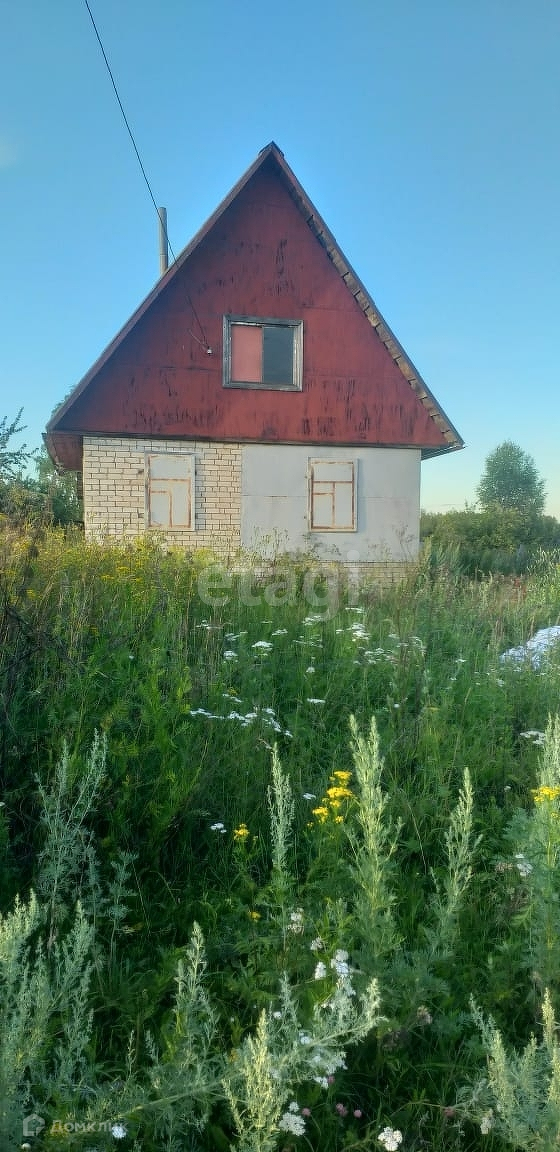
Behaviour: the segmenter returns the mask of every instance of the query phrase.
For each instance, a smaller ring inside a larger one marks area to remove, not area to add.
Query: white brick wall
[[[126,541],[152,531],[170,544],[189,549],[206,548],[219,555],[226,557],[239,550],[242,544],[242,460],[256,451],[253,447],[234,443],[125,437],[102,437],[84,436],[83,462],[84,492],[84,514],[86,537],[91,540],[117,539]],[[177,529],[164,531],[147,527],[146,459],[147,453],[195,453],[195,530]],[[369,579],[385,584],[397,581],[405,575],[415,551],[405,559],[400,549],[379,548],[379,554],[370,556],[356,533],[351,536],[352,553],[338,550],[336,543],[332,555],[317,554],[317,559],[350,562],[350,578]],[[274,480],[274,466],[278,467],[280,455],[277,448],[266,453],[265,466],[258,474],[258,492],[265,492]],[[246,492],[243,519],[245,533],[258,522]],[[299,468],[294,471],[294,461],[290,459],[291,470],[286,471],[305,483],[305,460],[297,461]],[[286,532],[278,537],[279,550],[294,550],[294,542]],[[304,550],[309,538],[295,544]],[[252,550],[251,543],[246,537],[243,543]]]
[[[195,530],[176,529],[157,534],[171,544],[191,548],[209,548],[221,554],[226,554],[240,547],[241,500],[241,446],[237,444],[125,437],[121,438],[84,436],[83,464],[84,474],[84,513],[86,538],[101,539],[108,536],[123,539],[130,539],[148,532],[146,509],[146,454],[150,452],[195,453]]]

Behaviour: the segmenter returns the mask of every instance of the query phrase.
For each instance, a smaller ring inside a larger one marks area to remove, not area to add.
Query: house
[[[56,467],[82,472],[86,536],[129,539],[149,531],[186,548],[208,547],[224,555],[240,547],[265,551],[272,540],[282,552],[309,550],[322,559],[399,566],[414,557],[418,550],[421,460],[463,447],[462,440],[400,346],[276,145],[267,146],[54,415],[44,438]]]

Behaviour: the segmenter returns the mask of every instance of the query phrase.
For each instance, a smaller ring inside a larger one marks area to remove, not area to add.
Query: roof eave
[[[421,453],[421,458],[423,462],[437,456],[447,455],[453,452],[458,451],[465,447],[464,441],[459,437],[457,442],[453,441],[441,447],[432,447],[422,448]]]

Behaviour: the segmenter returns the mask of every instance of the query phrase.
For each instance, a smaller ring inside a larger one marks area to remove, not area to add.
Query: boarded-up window
[[[301,321],[273,320],[225,316],[224,321],[224,387],[266,388],[290,390],[300,390],[302,385],[302,343],[303,327]]]
[[[147,505],[148,523],[150,527],[165,529],[181,528],[186,529],[194,529],[194,454],[185,454],[160,453],[147,455]]]
[[[355,464],[349,461],[321,460],[310,460],[310,488],[309,493],[310,515],[310,526],[312,530],[335,531],[356,531],[356,509]]]

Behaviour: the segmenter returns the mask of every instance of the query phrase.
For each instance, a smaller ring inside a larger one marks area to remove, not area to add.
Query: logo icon
[[[37,1114],[34,1113],[27,1116],[23,1119],[22,1130],[24,1138],[37,1136],[45,1126],[45,1120]]]

